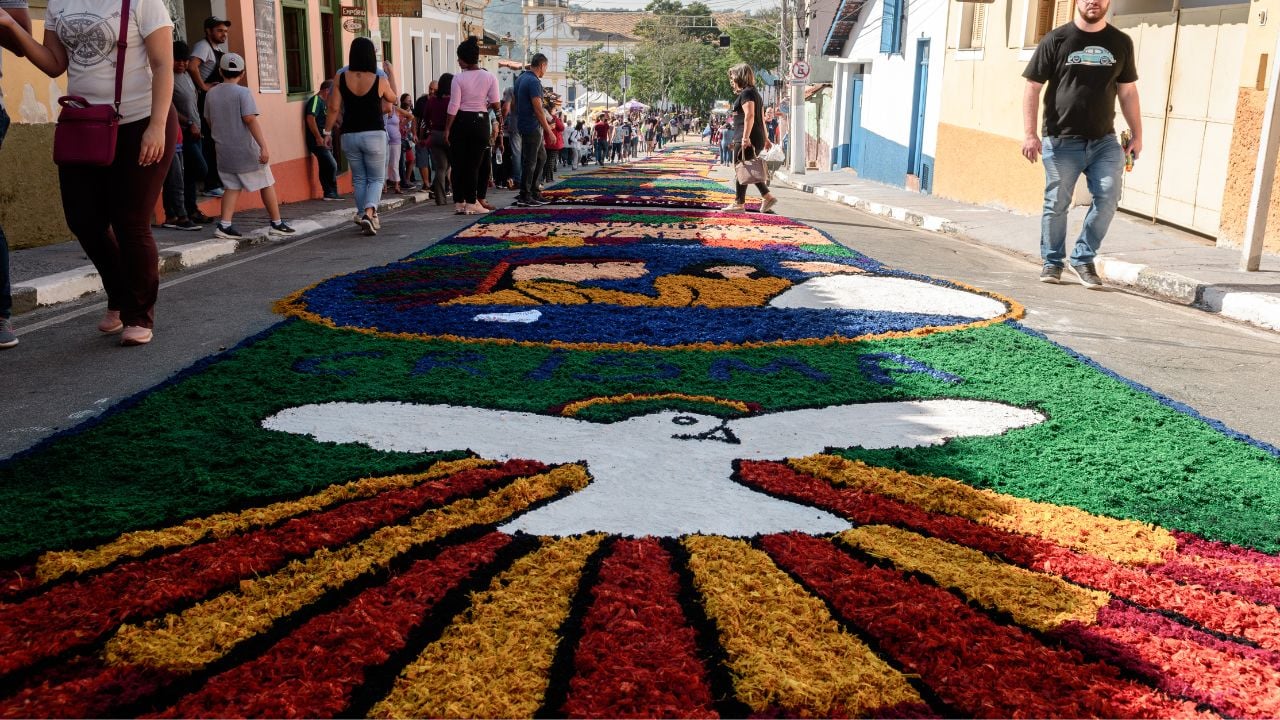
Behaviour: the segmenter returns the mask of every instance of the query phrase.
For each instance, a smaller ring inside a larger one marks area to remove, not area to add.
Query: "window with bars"
[[[903,30],[907,0],[884,0],[882,22],[882,27],[880,52],[891,54],[901,54]]]
[[[987,3],[965,2],[960,27],[960,35],[958,49],[963,50],[977,50],[985,47],[985,35],[987,12]]]
[[[282,30],[284,49],[284,59],[287,93],[291,95],[309,95],[312,88],[309,63],[309,46],[307,15],[308,11],[305,2],[294,1],[282,3]]]

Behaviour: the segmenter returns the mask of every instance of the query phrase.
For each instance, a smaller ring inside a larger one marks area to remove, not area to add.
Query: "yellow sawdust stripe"
[[[892,527],[875,525],[856,528],[836,536],[842,541],[874,557],[886,559],[902,570],[923,573],[942,586],[955,589],[982,606],[1007,613],[1020,625],[1047,632],[1071,620],[1092,625],[1096,620],[1098,610],[1111,601],[1109,593],[1085,589],[1054,576],[1037,573],[991,559],[981,552]]]
[[[403,670],[389,694],[372,708],[369,717],[517,718],[533,716],[544,702],[550,670],[560,638],[558,631],[566,619],[587,560],[599,546],[603,536],[595,535],[556,541],[517,561],[510,569],[494,579],[487,591],[473,595],[471,607],[447,628],[443,635]]]
[[[386,566],[399,555],[465,527],[498,522],[527,507],[569,489],[583,489],[590,479],[581,466],[563,466],[542,474],[525,477],[479,500],[463,499],[442,508],[422,513],[406,524],[384,527],[361,542],[335,549],[322,549],[306,559],[295,560],[271,575],[242,582],[238,590],[226,592],[183,611],[139,625],[124,625],[106,646],[104,656],[112,664],[138,664],[180,671],[193,671],[221,658],[239,643],[269,629],[278,620],[306,606],[364,574]]]
[[[794,469],[838,485],[883,495],[917,506],[924,510],[962,517],[983,525],[1014,533],[1038,537],[1074,550],[1128,565],[1159,564],[1173,556],[1177,549],[1176,538],[1166,530],[1143,522],[1102,517],[1074,507],[1032,501],[969,486],[953,479],[910,474],[829,455],[817,455],[789,461]]]
[[[711,536],[690,536],[683,541],[691,554],[689,566],[709,617],[717,626],[738,697],[755,711],[805,712],[815,717],[828,717],[838,713],[862,716],[898,704],[923,702],[904,677],[876,656],[863,642],[847,632],[832,618],[824,602],[810,594],[775,565],[767,555],[743,541]]]
[[[594,398],[570,403],[564,406],[560,414],[569,417],[573,417],[586,408],[601,404],[622,404],[655,400],[670,400],[674,399],[718,405],[732,409],[745,414],[751,412],[751,408],[744,402],[724,399],[711,396],[692,395],[681,393],[666,393],[636,394],[628,393],[622,395]]]
[[[77,574],[104,567],[123,559],[141,556],[153,550],[180,547],[210,538],[221,539],[256,528],[266,527],[296,516],[325,509],[349,501],[370,497],[389,490],[411,487],[467,470],[495,465],[493,461],[477,459],[439,462],[423,473],[367,478],[329,487],[316,494],[290,501],[284,501],[233,513],[221,513],[191,520],[167,528],[126,533],[103,545],[83,551],[58,551],[46,553],[39,558],[36,565],[37,580],[44,584],[69,574]]]

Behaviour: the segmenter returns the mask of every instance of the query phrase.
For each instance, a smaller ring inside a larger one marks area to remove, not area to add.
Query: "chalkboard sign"
[[[281,91],[281,86],[277,48],[277,35],[276,4],[275,0],[254,0],[255,38],[260,92],[277,93]]]

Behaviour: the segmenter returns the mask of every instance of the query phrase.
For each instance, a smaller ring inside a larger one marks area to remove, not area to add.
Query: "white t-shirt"
[[[227,53],[226,43],[216,48],[205,38],[192,45],[190,57],[200,59],[201,63],[199,70],[202,80],[208,84],[217,69],[216,52]]]
[[[28,0],[0,0],[0,8],[7,9],[28,9]],[[0,85],[0,108],[4,108],[4,95],[2,85]],[[2,65],[0,64],[0,79],[3,76]],[[3,53],[0,53],[0,63],[3,61]]]
[[[114,104],[117,40],[120,27],[120,0],[49,0],[46,16],[47,27],[53,30],[67,49],[68,59],[68,94],[83,97],[92,104]],[[148,118],[151,112],[153,79],[145,46],[145,38],[158,29],[174,25],[163,0],[131,0],[120,112],[124,124]]]

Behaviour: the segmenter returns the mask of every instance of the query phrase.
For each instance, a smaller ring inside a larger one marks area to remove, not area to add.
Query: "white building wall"
[[[905,179],[907,150],[910,146],[918,39],[927,38],[931,40],[922,153],[930,158],[935,154],[943,88],[942,74],[946,43],[948,5],[946,0],[908,0],[901,53],[891,55],[880,52],[884,0],[871,0],[864,8],[845,49],[844,57],[837,61],[832,147],[836,147],[849,136],[848,117],[852,74],[863,72],[861,125],[864,129],[862,174],[872,179],[901,185]]]

